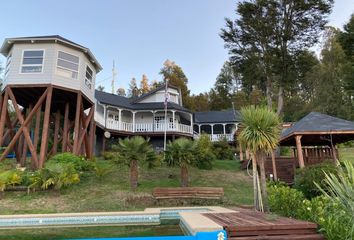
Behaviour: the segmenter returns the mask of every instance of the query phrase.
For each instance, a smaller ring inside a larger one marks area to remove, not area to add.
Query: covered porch
[[[210,139],[212,142],[219,141],[225,139],[229,142],[233,142],[235,133],[237,130],[238,124],[236,123],[205,123],[201,124],[194,124],[194,128],[195,138],[198,138],[201,134],[205,134],[209,135]]]
[[[99,125],[105,129],[119,132],[140,133],[160,133],[165,131],[168,132],[188,134],[193,135],[193,115],[190,113],[168,109],[166,114],[167,118],[165,119],[165,110],[130,110],[111,106],[103,105],[101,111],[101,113],[99,107],[95,114],[95,119]]]

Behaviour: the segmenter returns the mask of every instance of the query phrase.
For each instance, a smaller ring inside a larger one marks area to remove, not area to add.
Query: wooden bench
[[[224,191],[223,188],[209,187],[180,187],[166,188],[158,187],[153,189],[153,195],[155,199],[219,199],[224,195]]]

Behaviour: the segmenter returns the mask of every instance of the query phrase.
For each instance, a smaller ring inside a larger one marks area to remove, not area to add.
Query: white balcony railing
[[[233,142],[234,140],[234,134],[206,134],[209,136],[210,140],[210,141],[215,142],[220,141],[224,139],[225,139],[229,142]],[[197,133],[194,134],[194,139],[197,139],[201,136]]]
[[[108,129],[120,131],[133,132],[164,132],[165,130],[165,124],[163,123],[136,123],[133,127],[133,123],[124,122],[120,122],[113,119],[107,119],[105,124],[104,118],[103,116],[96,112],[95,114],[95,118],[96,122],[105,127]],[[166,130],[168,132],[180,132],[182,133],[193,134],[193,130],[191,126],[178,123],[167,123]]]

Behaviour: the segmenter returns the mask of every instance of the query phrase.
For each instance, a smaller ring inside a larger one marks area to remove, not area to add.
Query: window
[[[10,53],[7,58],[7,60],[5,70],[5,76],[4,74],[5,78],[6,78],[10,69],[10,65],[12,57],[12,53]]]
[[[89,89],[93,88],[92,87],[93,72],[91,68],[88,65],[86,68],[85,82],[86,86],[88,86]]]
[[[65,77],[76,79],[78,78],[79,61],[79,57],[78,57],[74,55],[70,54],[60,51],[58,51],[57,70],[57,72],[61,75]]]
[[[21,69],[21,73],[41,73],[43,68],[43,64],[44,50],[24,50],[23,55],[23,57]]]

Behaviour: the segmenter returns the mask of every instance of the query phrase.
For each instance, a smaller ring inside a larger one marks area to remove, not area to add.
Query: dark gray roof
[[[95,98],[101,103],[110,105],[124,108],[134,110],[160,110],[164,109],[164,104],[163,102],[141,103],[135,103],[135,99],[127,98],[129,97],[119,96],[114,94],[108,93],[101,91],[96,90],[95,93]],[[184,107],[174,103],[168,102],[168,106],[167,104],[168,109],[172,109],[181,111],[186,112],[192,112]]]
[[[289,128],[283,131],[281,138],[285,138],[295,133],[308,132],[324,132],[347,131],[354,131],[354,122],[342,119],[324,114],[316,112],[311,112],[303,118],[297,122]]]
[[[195,112],[194,115],[194,122],[197,123],[220,123],[239,122],[240,120],[240,115],[239,111],[229,110],[225,111],[217,111],[199,112]]]

